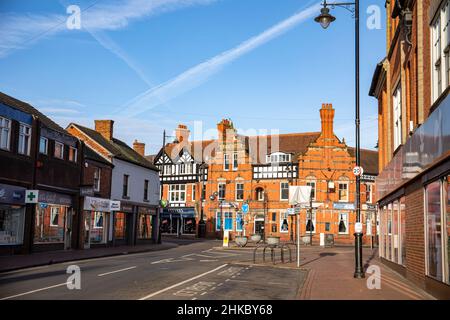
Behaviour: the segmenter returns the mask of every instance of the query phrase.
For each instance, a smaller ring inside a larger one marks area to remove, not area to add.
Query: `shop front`
[[[85,249],[95,246],[105,246],[112,241],[111,233],[112,225],[111,212],[114,212],[114,208],[120,208],[120,201],[112,201],[108,199],[98,198],[86,196],[83,201],[83,243]]]
[[[190,207],[182,208],[176,207],[178,208],[167,208],[163,209],[161,217],[161,223],[162,233],[166,234],[183,235],[196,235],[196,218],[195,211],[194,207]]]
[[[132,240],[133,221],[134,211],[134,207],[132,204],[121,202],[120,206],[120,210],[119,210],[113,214],[113,242],[115,246],[122,245],[131,245],[133,241]]]
[[[11,185],[0,184],[0,252],[13,252],[20,249],[24,242],[24,224],[25,226],[26,209],[24,200],[25,198],[25,188]]]
[[[38,190],[38,202],[35,206],[35,218],[34,229],[33,250],[39,251],[41,250],[70,249],[72,246],[71,242],[73,218],[74,214],[72,196],[48,191]]]

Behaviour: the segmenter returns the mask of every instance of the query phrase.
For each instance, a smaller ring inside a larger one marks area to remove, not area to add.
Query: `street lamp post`
[[[200,219],[198,227],[198,234],[199,238],[201,238],[205,237],[206,233],[206,225],[204,220],[204,216],[203,203],[205,199],[204,198],[205,195],[203,191],[204,191],[205,180],[204,177],[205,168],[206,164],[203,162],[200,166],[201,181],[200,200]]]
[[[320,23],[325,30],[336,18],[329,13],[330,11],[328,7],[342,7],[353,13],[355,20],[355,111],[356,157],[356,166],[360,167],[360,76],[359,72],[360,66],[359,41],[360,36],[359,33],[360,26],[359,15],[359,0],[355,0],[354,2],[328,3],[325,0],[322,5],[321,14],[315,18],[316,22]],[[355,230],[355,267],[354,278],[364,278],[365,276],[362,263],[362,237],[363,235],[361,230]],[[359,226],[361,222],[360,186],[360,177],[356,175],[356,221]]]

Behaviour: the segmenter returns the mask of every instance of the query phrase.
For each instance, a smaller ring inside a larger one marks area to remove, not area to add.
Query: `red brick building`
[[[239,234],[249,235],[259,233],[268,236],[278,236],[285,241],[294,240],[295,220],[289,213],[289,186],[304,185],[311,185],[313,190],[313,209],[312,216],[308,215],[305,209],[301,210],[300,230],[302,236],[312,236],[314,242],[319,242],[319,233],[332,233],[337,243],[353,243],[353,235],[356,216],[354,205],[355,181],[352,170],[355,165],[354,149],[349,147],[333,134],[334,110],[330,104],[323,104],[321,111],[322,127],[320,132],[283,134],[260,136],[245,136],[238,134],[231,120],[225,118],[217,125],[218,139],[207,141],[189,141],[189,131],[181,124],[176,131],[177,142],[168,144],[165,149],[164,158],[162,151],[155,157],[155,163],[162,170],[164,187],[163,198],[168,200],[169,205],[166,211],[173,210],[172,217],[176,216],[176,208],[191,208],[198,223],[203,211],[207,235],[211,237],[221,237],[224,230],[229,230],[232,238]],[[369,235],[375,235],[376,218],[372,195],[378,160],[376,151],[362,150],[362,164],[365,170],[362,188],[363,220],[369,227]],[[243,204],[249,205],[248,213],[243,212]],[[366,242],[373,238],[365,236]]]
[[[387,57],[377,65],[373,78],[370,95],[378,99],[379,129],[379,164],[380,174],[376,180],[377,198],[381,220],[380,255],[385,263],[436,296],[446,298],[450,298],[450,274],[449,267],[450,245],[450,194],[449,190],[450,158],[450,102],[448,95],[450,80],[450,1],[433,0],[413,1],[386,1]]]

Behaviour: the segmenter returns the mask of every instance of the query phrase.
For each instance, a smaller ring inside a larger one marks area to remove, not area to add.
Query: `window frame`
[[[282,181],[281,183],[280,181],[280,201],[289,201],[289,182]],[[285,198],[283,198],[283,191],[286,191],[287,189],[287,197]],[[283,190],[283,185],[287,185],[287,188],[284,188]]]
[[[225,200],[226,198],[226,182],[218,182],[218,200]],[[221,186],[223,186],[223,190],[222,189],[221,191]],[[222,196],[222,191],[223,191],[223,195]]]
[[[144,179],[144,194],[143,201],[149,201],[149,181],[148,179]]]
[[[30,125],[20,122],[19,123],[19,130],[18,149],[18,153],[22,155],[29,156],[30,156],[31,146],[32,127]],[[27,141],[27,150],[22,150],[25,146],[25,141]],[[23,144],[21,147],[21,143],[23,137]],[[24,132],[29,129],[29,133]],[[24,131],[23,133],[22,129],[23,127]]]
[[[242,181],[236,181],[235,186],[235,200],[238,201],[244,201],[244,182]],[[243,195],[241,196],[243,197],[238,197],[239,194]],[[238,186],[242,186],[242,188],[238,188]]]
[[[40,135],[39,146],[39,153],[41,154],[48,155],[48,149],[49,139],[45,137],[41,136]],[[41,149],[42,143],[41,145],[42,141],[45,141],[45,151],[42,151]]]
[[[392,105],[393,111],[392,109],[393,115],[393,130],[394,140],[393,138],[394,150],[396,150],[403,143],[402,138],[403,140],[402,127],[402,93],[401,80],[393,91],[393,101]]]
[[[55,140],[54,143],[55,148],[54,146],[54,148],[53,157],[59,159],[64,160],[64,143],[62,143],[58,141]],[[58,146],[56,145],[61,146],[61,156],[58,156],[56,153],[57,147]]]
[[[93,182],[94,192],[100,192],[101,186],[101,168],[99,167],[94,167],[94,171]],[[96,175],[98,172],[98,177],[96,177]],[[97,185],[96,182],[96,181],[98,181]],[[98,188],[97,186],[98,184]]]
[[[342,181],[338,181],[338,201],[341,202],[348,202],[349,200],[349,181],[344,181],[340,180]],[[341,185],[346,185],[346,199],[341,199]]]
[[[122,193],[122,198],[127,199],[125,198],[129,198],[129,180],[130,176],[127,174],[123,174],[123,178]]]
[[[186,184],[170,184],[169,187],[169,203],[178,203],[176,204],[185,203],[186,201]]]
[[[50,227],[60,227],[59,224],[60,207],[56,206],[51,206],[50,211]],[[58,216],[58,224],[54,224],[53,222],[54,218],[55,215]],[[54,212],[55,209],[57,211],[56,215]]]
[[[234,167],[232,167],[233,171],[237,171],[238,169],[238,153],[236,152],[234,153],[233,154],[233,162],[232,166]]]
[[[70,162],[77,163],[78,149],[76,147],[70,146],[69,147],[69,155],[68,159]],[[73,159],[71,159],[71,155],[73,155]],[[72,152],[73,150],[73,154]]]
[[[11,125],[12,121],[9,118],[3,117],[0,116],[0,149],[8,151],[10,151],[11,145]],[[6,131],[6,147],[2,147],[1,142],[2,144],[2,138],[5,131]],[[7,123],[7,127],[5,124],[3,123]]]
[[[229,171],[230,169],[230,162],[229,155],[226,153],[224,153],[223,162],[223,170],[225,171]]]
[[[312,201],[316,201],[316,194],[317,196],[316,190],[317,182],[316,184],[316,179],[314,178],[307,178],[306,181],[306,186],[310,186],[312,187],[312,183],[314,187],[312,189],[313,192]]]
[[[349,213],[347,212],[339,212],[338,221],[338,234],[343,235],[348,235],[349,233]],[[346,231],[344,232],[339,231],[339,226],[341,219],[342,214],[344,217],[345,215],[344,225],[346,229]]]

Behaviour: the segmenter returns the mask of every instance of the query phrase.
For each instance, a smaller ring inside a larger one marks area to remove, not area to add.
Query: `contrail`
[[[320,8],[320,3],[317,3],[279,23],[258,35],[247,40],[236,47],[226,51],[184,72],[172,79],[148,90],[136,97],[126,104],[119,114],[125,117],[131,117],[136,116],[178,96],[198,86],[207,80],[207,79],[220,70],[220,68],[257,48],[275,38],[283,34],[295,26],[309,18],[318,12]]]

